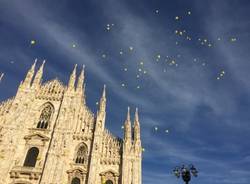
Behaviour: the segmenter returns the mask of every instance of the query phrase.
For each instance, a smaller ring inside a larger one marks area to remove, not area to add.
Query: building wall
[[[129,112],[125,124],[127,128],[124,129],[124,140],[114,136],[105,128],[106,106],[106,94],[105,87],[99,103],[100,105],[98,112],[95,114],[90,111],[85,102],[84,69],[76,81],[76,66],[70,76],[68,85],[64,86],[59,80],[52,80],[42,84],[44,62],[35,74],[36,61],[27,74],[23,82],[20,83],[15,97],[0,104],[0,184],[71,184],[73,179],[80,180],[80,184],[104,184],[109,180],[116,184],[141,184],[141,143],[130,137],[138,137],[141,132],[135,131],[137,135],[131,136],[131,125]],[[30,148],[33,155],[27,158],[34,158],[35,165],[27,165],[33,161],[25,159]],[[139,128],[139,121],[136,117],[134,126]],[[37,147],[39,151],[37,157],[35,151]],[[131,140],[125,139],[126,135]],[[124,143],[129,141],[128,145]]]

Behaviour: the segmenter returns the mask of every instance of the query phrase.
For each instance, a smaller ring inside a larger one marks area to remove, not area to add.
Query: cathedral
[[[95,115],[86,105],[85,87],[84,78],[84,67],[78,77],[76,75],[77,66],[75,66],[66,86],[56,79],[42,83],[43,71],[45,61],[36,72],[36,60],[27,73],[26,77],[20,84],[14,97],[5,101],[0,104],[0,184],[141,184],[141,169],[142,151],[140,135],[140,126],[137,108],[134,117],[133,124],[131,123],[129,107],[124,124],[124,138],[122,139],[113,135],[105,128],[106,106],[106,94],[105,85],[101,96],[98,109]]]

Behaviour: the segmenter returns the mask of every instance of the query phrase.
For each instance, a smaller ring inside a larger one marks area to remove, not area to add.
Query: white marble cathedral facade
[[[42,84],[44,62],[40,67],[36,73],[35,71],[36,61],[28,72],[25,79],[20,84],[17,91],[16,96],[0,104],[0,184],[141,184],[141,151],[140,128],[138,115],[138,111],[135,112],[134,125],[131,125],[129,109],[127,115],[124,126],[124,138],[121,139],[112,135],[105,127],[106,105],[106,98],[105,85],[99,104],[99,108],[96,114],[92,113],[86,105],[85,100],[84,68],[77,79],[76,73],[76,65],[70,77],[67,87],[56,79]]]

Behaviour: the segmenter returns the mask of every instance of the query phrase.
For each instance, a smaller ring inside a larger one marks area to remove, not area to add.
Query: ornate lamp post
[[[194,175],[192,176],[196,177],[198,176],[198,172],[196,168],[192,165],[191,165],[187,167],[188,166],[183,165],[180,169],[180,167],[176,167],[173,171],[173,172],[177,178],[181,178],[179,177],[181,176],[183,180],[186,184],[188,184],[191,179],[191,175]]]

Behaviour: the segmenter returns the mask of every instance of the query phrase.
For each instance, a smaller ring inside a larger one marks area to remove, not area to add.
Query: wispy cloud
[[[104,2],[96,1],[91,2],[101,11],[103,25],[95,26],[99,29],[104,29],[106,23],[114,22],[115,30],[94,39],[90,38],[85,28],[70,22],[65,21],[63,15],[58,14],[39,2],[26,4],[22,2],[2,3],[0,15],[7,17],[4,23],[23,30],[24,38],[28,39],[35,34],[38,38],[40,46],[52,55],[57,55],[58,61],[48,61],[48,71],[65,79],[64,73],[69,72],[68,67],[73,68],[73,62],[79,65],[86,64],[87,84],[89,76],[93,76],[91,92],[95,93],[95,82],[107,84],[109,90],[113,95],[114,103],[112,112],[115,116],[120,113],[116,106],[124,106],[129,103],[143,107],[141,120],[143,144],[146,149],[144,156],[144,184],[159,183],[168,182],[173,184],[181,182],[170,174],[172,167],[183,162],[191,162],[196,163],[201,171],[196,181],[200,183],[211,184],[247,184],[250,177],[244,169],[249,161],[247,149],[247,143],[241,143],[248,139],[247,134],[249,129],[247,99],[241,99],[248,96],[250,88],[248,80],[249,76],[249,65],[245,62],[249,59],[247,41],[237,47],[230,46],[225,42],[221,42],[211,49],[207,55],[206,67],[192,63],[193,59],[199,57],[204,54],[203,50],[195,49],[191,46],[181,45],[176,46],[173,36],[173,28],[155,20],[151,17],[143,17],[132,10],[127,2],[109,0]],[[206,30],[206,36],[216,40],[225,26],[227,30],[238,30],[244,25],[245,21],[235,28],[235,20],[229,20],[222,8],[226,9],[230,6],[213,1],[206,10],[206,14],[202,15],[200,28]],[[38,53],[24,52],[18,47],[14,47],[11,53],[20,58],[20,65],[25,65],[19,70],[17,64],[8,68],[17,71],[15,75],[21,76],[28,67],[27,60],[32,61],[34,54],[42,58]],[[138,68],[138,61],[143,61],[147,71],[140,92],[127,89],[121,90],[121,81],[125,81],[132,86],[140,84],[140,80],[135,79],[135,72]],[[166,67],[167,72],[163,73],[164,66],[162,60],[156,64],[155,59],[157,54],[173,56],[181,55],[179,66],[175,68]],[[226,70],[226,78],[225,82],[216,81],[215,73],[223,68]],[[116,62],[100,61],[101,57],[100,48]],[[129,46],[133,46],[133,54],[123,57],[118,54],[121,48],[125,53]],[[195,1],[197,7],[193,11],[204,11],[204,2]],[[3,60],[9,57],[3,47],[0,56]],[[129,68],[125,76],[118,72],[123,69],[120,65]],[[170,128],[170,134],[164,134],[164,130]],[[158,132],[153,131],[154,126],[160,127]],[[76,43],[76,48],[72,49],[72,43]],[[115,123],[111,125],[118,127]]]
[[[72,27],[66,23],[58,21],[52,21],[54,20],[49,18],[53,16],[56,20],[56,15],[53,14],[53,12],[44,10],[41,5],[32,3],[30,4],[25,4],[25,6],[20,6],[19,7],[20,3],[13,3],[9,8],[17,14],[22,19],[22,24],[20,24],[20,21],[10,22],[8,23],[12,24],[16,24],[24,29],[36,31],[38,35],[40,35],[42,41],[47,48],[51,50],[57,49],[55,51],[63,56],[65,56],[64,63],[67,63],[73,66],[73,62],[80,64],[85,64],[87,67],[87,72],[90,71],[97,77],[107,84],[109,89],[110,89],[116,94],[123,98],[124,100],[134,104],[138,104],[141,106],[152,106],[152,103],[148,100],[142,98],[133,94],[128,91],[123,91],[119,89],[120,84],[105,68],[101,66],[97,63],[99,59],[93,52],[89,47],[88,43],[90,41],[85,33],[80,30],[76,28]],[[77,48],[72,49],[71,44],[77,41]]]

